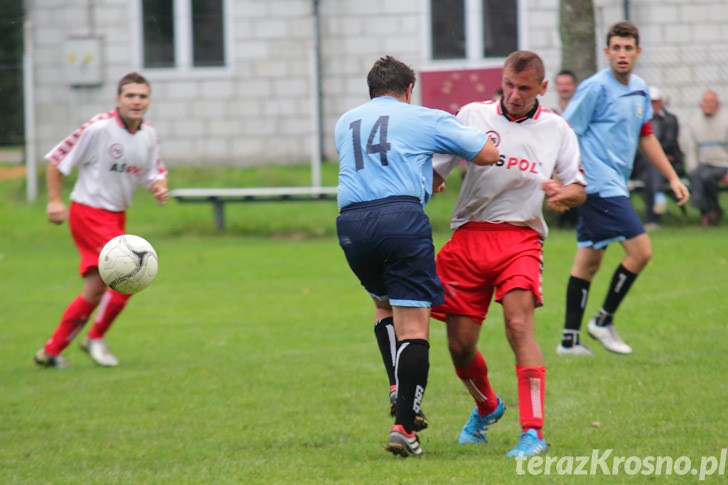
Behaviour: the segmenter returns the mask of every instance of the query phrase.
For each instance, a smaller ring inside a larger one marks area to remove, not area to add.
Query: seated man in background
[[[688,128],[688,146],[686,151],[691,188],[693,194],[692,205],[701,212],[700,227],[718,225],[724,212],[719,203],[719,196],[718,185],[728,177],[728,115],[720,109],[719,97],[715,91],[707,90],[703,95],[700,105],[701,113],[697,114],[691,121]]]
[[[634,164],[633,179],[642,181],[644,185],[642,193],[645,207],[645,230],[657,230],[661,224],[660,215],[666,213],[666,197],[662,190],[665,185],[665,179],[660,173],[646,158],[639,150],[635,158]],[[658,88],[651,87],[649,91],[653,110],[652,127],[653,131],[675,171],[681,177],[685,176],[685,171],[683,163],[683,153],[680,148],[678,140],[679,136],[679,124],[676,116],[666,110],[664,104],[663,96]]]

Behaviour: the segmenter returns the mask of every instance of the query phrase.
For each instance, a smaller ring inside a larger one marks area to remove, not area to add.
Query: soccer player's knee
[[[450,339],[448,342],[448,346],[451,357],[456,366],[465,367],[474,357],[478,347],[474,344],[462,340],[454,339]]]
[[[653,255],[652,250],[651,248],[644,252],[645,253],[641,256],[643,257],[642,266],[646,266],[651,260]]]
[[[531,338],[533,333],[533,328],[531,323],[524,317],[514,317],[506,319],[506,334],[508,339],[511,344],[516,344],[521,342],[527,338]]]
[[[601,264],[601,260],[596,260],[598,261],[590,261],[585,264],[585,268],[584,268],[587,274],[591,275],[591,277],[592,277],[597,273],[600,268]]]

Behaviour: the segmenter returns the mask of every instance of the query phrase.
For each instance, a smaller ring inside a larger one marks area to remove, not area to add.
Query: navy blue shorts
[[[374,201],[352,204],[342,209],[337,221],[337,230],[339,241],[350,267],[368,293],[379,300],[389,300],[391,305],[406,307],[429,307],[444,303],[443,289],[435,268],[435,255],[430,222],[418,199],[414,197],[391,197]]]
[[[595,249],[603,249],[611,243],[632,239],[644,233],[645,230],[640,219],[628,197],[622,196],[603,198],[594,194],[587,196],[586,202],[579,209],[579,220],[577,226],[577,241],[579,247],[591,247]]]

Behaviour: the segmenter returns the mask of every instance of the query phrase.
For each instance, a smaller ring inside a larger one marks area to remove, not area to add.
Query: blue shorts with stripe
[[[595,194],[590,194],[580,209],[580,215],[577,227],[577,241],[579,247],[591,247],[595,249],[604,249],[611,243],[632,239],[644,233],[645,230],[640,219],[628,197],[622,196],[603,198]]]
[[[443,289],[435,268],[435,255],[430,222],[418,198],[400,196],[353,204],[343,207],[337,221],[337,230],[339,241],[350,267],[368,293],[379,300],[389,300],[392,305],[406,307],[429,307],[444,303]]]

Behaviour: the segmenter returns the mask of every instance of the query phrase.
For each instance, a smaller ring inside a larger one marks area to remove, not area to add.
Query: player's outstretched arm
[[[471,161],[477,165],[482,166],[493,165],[498,161],[499,153],[498,149],[490,137],[481,150]]]
[[[67,207],[62,200],[62,174],[55,165],[49,162],[47,166],[46,175],[46,180],[48,200],[47,209],[47,217],[50,222],[56,224],[61,224],[67,219],[68,215]]]
[[[162,205],[166,203],[168,199],[169,194],[167,184],[167,179],[163,180],[158,180],[153,183],[150,189],[158,204]]]
[[[675,178],[670,180],[669,183],[672,191],[677,199],[677,204],[680,206],[684,205],[689,199],[690,196],[688,188],[684,185],[680,179],[676,176]]]
[[[650,163],[656,167],[668,182],[676,198],[678,199],[677,204],[681,206],[685,204],[689,199],[689,191],[680,180],[677,174],[667,158],[658,140],[652,133],[639,139],[639,150],[646,156]]]

